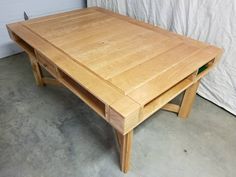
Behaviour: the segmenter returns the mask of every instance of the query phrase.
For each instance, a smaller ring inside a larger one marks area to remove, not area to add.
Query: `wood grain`
[[[180,108],[178,115],[180,117],[186,119],[190,113],[192,105],[193,105],[195,98],[197,89],[199,85],[199,81],[196,82],[196,83],[191,86],[185,91],[184,95]]]
[[[104,108],[111,109],[110,114],[107,114],[106,120],[121,133],[125,134],[131,130],[145,119],[147,115],[159,109],[171,100],[168,100],[181,91],[186,87],[183,80],[201,67],[217,58],[221,55],[222,50],[216,47],[176,34],[167,31],[157,27],[122,16],[100,8],[90,8],[83,10],[77,10],[69,12],[12,24],[7,26],[11,37],[30,55],[36,58],[40,65],[46,68],[56,79],[61,80],[60,75],[57,71],[61,71],[105,105]],[[197,76],[187,84],[189,86],[207,74],[214,64],[206,70]],[[157,106],[150,106],[151,100],[161,100],[162,103]],[[169,97],[165,97],[165,93],[169,93],[169,89],[174,94]],[[183,85],[183,87],[175,87],[176,84]],[[74,92],[74,88],[68,87]],[[111,115],[117,115],[112,118]]]
[[[191,109],[199,81],[203,77],[215,66],[223,52],[220,48],[180,35],[165,30],[100,8],[87,8],[89,9],[77,10],[48,16],[7,25],[10,37],[21,47],[27,52],[31,59],[33,68],[33,72],[38,85],[49,84],[59,85],[59,82],[74,93],[120,133],[120,143],[122,144],[121,153],[121,167],[124,172],[128,172],[131,146],[132,134],[133,129],[161,108],[175,112],[179,112],[179,117],[187,117]],[[183,101],[181,106],[168,104],[172,99],[185,90],[186,90]],[[42,77],[40,66],[44,67],[57,81]],[[205,69],[203,72],[199,72],[203,65]]]

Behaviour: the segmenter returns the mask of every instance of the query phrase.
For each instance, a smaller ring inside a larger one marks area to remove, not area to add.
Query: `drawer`
[[[36,53],[37,62],[38,61],[40,65],[44,67],[47,71],[55,77],[57,76],[56,72],[56,68],[54,64],[48,59],[39,52],[38,51],[34,53]]]

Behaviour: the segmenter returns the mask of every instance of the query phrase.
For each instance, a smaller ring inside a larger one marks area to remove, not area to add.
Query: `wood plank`
[[[138,103],[142,105],[144,105],[173,86],[189,75],[194,71],[213,59],[221,50],[217,48],[213,47],[207,47],[209,48],[205,48],[189,58],[165,71],[160,75],[136,89],[130,93],[128,95]]]
[[[121,23],[117,23],[114,25],[112,25],[112,19],[108,20],[110,21],[107,20],[103,26],[103,28],[99,27],[100,23],[98,26],[94,26],[98,29],[93,30],[95,29],[89,31],[88,29],[85,31],[78,30],[73,36],[69,36],[67,35],[63,36],[64,39],[68,38],[70,40],[65,40],[60,42],[62,43],[52,41],[54,42],[53,43],[61,48],[69,48],[74,47],[72,48],[78,47],[79,52],[81,49],[81,47],[84,47],[89,44],[94,43],[108,41],[114,42],[114,40],[122,40],[119,38],[124,38],[126,33],[129,32],[133,31],[133,33],[135,33],[139,31],[140,33],[142,31],[140,29],[130,28],[122,28],[123,24]]]
[[[144,121],[145,120],[158,110],[162,108],[164,106],[174,98],[190,86],[192,85],[192,81],[190,79],[186,79],[174,86],[170,89],[165,92],[161,95],[150,102],[144,106],[144,108],[142,114],[142,120],[140,122]]]
[[[109,28],[110,27],[112,23],[111,22],[113,19],[111,17],[107,17],[102,19],[101,19],[92,23],[87,23],[87,24],[82,26],[78,25],[77,25],[69,30],[66,31],[60,30],[51,35],[51,39],[47,38],[48,40],[49,41],[56,46],[61,47],[59,46],[65,45],[68,43],[74,42],[91,37],[108,30],[105,28]],[[104,28],[100,28],[100,26],[104,26]],[[36,29],[34,32],[37,33]],[[45,36],[42,37],[46,38]]]
[[[102,12],[109,15],[120,19],[130,23],[133,24],[137,25],[146,29],[148,29],[167,36],[173,38],[177,38],[185,41],[192,45],[195,45],[199,47],[206,47],[210,45],[205,43],[204,43],[182,35],[169,31],[168,31],[157,26],[152,25],[136,19],[132,19],[131,17],[126,16],[116,13],[113,12],[109,10],[98,7],[95,10]]]
[[[89,63],[88,67],[90,68],[99,75],[105,79],[109,79],[110,78],[114,75],[118,73],[133,67],[143,62],[156,54],[160,53],[164,50],[165,50],[169,42],[169,46],[174,45],[179,42],[178,41],[166,42],[167,38],[161,38],[153,43],[153,41],[151,44],[149,39],[147,39],[138,37],[132,41],[132,43],[125,45],[127,46],[120,49],[117,49],[116,51],[96,60],[92,63]],[[154,50],[155,48],[155,52],[150,52]],[[141,36],[148,34],[146,33]]]
[[[80,15],[80,14],[68,17],[62,18],[41,22],[40,21],[36,23],[28,23],[28,21],[21,23],[23,24],[30,27],[38,30],[42,32],[46,32],[46,30],[61,29],[63,28],[64,30],[69,29],[74,26],[75,22],[76,24],[80,23],[82,27],[82,24],[86,24],[90,22],[90,21],[94,21],[94,19],[108,17],[104,14],[100,13],[96,13],[96,11],[93,11],[93,13],[89,13],[85,15]],[[47,31],[51,33],[53,32],[51,31]],[[69,28],[65,28],[65,26],[67,27]],[[44,24],[43,25],[43,26],[40,25]]]
[[[84,65],[95,68],[96,66],[105,60],[108,60],[130,54],[131,50],[134,49],[134,44],[136,40],[140,40],[138,38],[145,36],[147,32],[140,29],[139,28],[133,29],[128,28],[123,34],[123,32],[101,42],[108,43],[109,47],[105,48],[100,48],[96,50],[89,50],[86,52],[78,56]],[[123,44],[126,43],[126,45]]]
[[[172,112],[178,113],[179,112],[180,106],[172,103],[168,103],[161,108],[161,109]]]
[[[113,41],[109,42],[105,42],[108,41],[109,41],[116,36],[117,36],[122,33],[123,33],[124,36],[126,32],[130,30],[134,30],[131,28],[132,29],[121,27],[124,25],[118,23],[118,24],[110,26],[105,27],[107,28],[102,28],[103,30],[98,31],[94,32],[94,30],[89,37],[85,38],[84,39],[82,34],[81,36],[83,37],[77,37],[78,38],[74,41],[71,41],[66,44],[68,45],[62,44],[60,45],[57,43],[54,44],[57,46],[74,57],[76,59],[80,58],[80,55],[82,55],[85,53],[90,52],[95,50],[96,52],[101,46],[103,50],[105,46],[106,47],[110,47],[112,50],[110,43]]]
[[[59,86],[63,86],[60,82],[53,78],[45,77],[42,79],[44,84],[47,85],[52,85]]]
[[[59,35],[68,35],[72,34],[75,35],[73,33],[78,30],[82,31],[89,27],[91,27],[95,24],[97,24],[97,21],[104,21],[112,19],[113,18],[108,16],[101,14],[103,15],[95,16],[92,18],[88,19],[84,19],[80,21],[75,21],[69,22],[72,24],[67,24],[59,23],[59,25],[52,25],[51,26],[50,21],[48,25],[47,25],[43,23],[37,23],[33,25],[25,24],[24,25],[28,27],[30,29],[42,36],[48,40],[50,40],[54,39],[54,41],[56,37],[64,37]],[[67,25],[66,27],[63,25]]]
[[[72,16],[77,15],[87,14],[93,12],[97,9],[96,7],[92,7],[90,8],[82,9],[78,9],[65,12],[61,12],[54,14],[49,15],[41,17],[34,18],[29,20],[30,21],[28,21],[24,23],[31,24],[40,22],[44,22],[57,19],[67,17],[65,18],[69,18],[72,14]]]
[[[84,11],[84,13],[82,13],[78,11],[73,14],[64,15],[64,16],[56,18],[41,20],[39,19],[34,21],[34,19],[22,22],[23,25],[29,26],[33,28],[38,28],[36,29],[42,30],[49,29],[49,27],[51,28],[55,27],[53,28],[63,27],[63,24],[70,26],[72,24],[77,21],[82,21],[80,22],[87,21],[87,22],[90,20],[96,18],[96,14],[99,17],[103,16],[101,17],[107,16],[103,13],[101,13],[94,10],[89,10],[91,11]],[[43,24],[45,25],[45,27],[40,25]]]
[[[143,85],[154,78],[160,75],[164,72],[172,68],[173,67],[198,51],[198,48],[184,44],[181,44],[174,48],[165,48],[166,52],[164,52],[157,56],[155,56],[149,60],[143,63],[112,78],[111,81],[112,83],[122,90],[127,94],[134,90],[135,89]],[[120,68],[119,65],[116,67]],[[175,63],[174,65],[172,64]]]
[[[39,64],[45,68],[43,69],[46,69],[52,76],[56,78],[57,76],[57,72],[56,67],[53,62],[52,62],[46,57],[36,50],[35,51],[36,59]]]
[[[80,22],[77,26],[76,24],[71,28],[70,28],[66,31],[60,30],[60,28],[58,32],[55,32],[59,34],[56,37],[55,36],[50,39],[52,42],[58,45],[60,45],[66,43],[70,43],[71,41],[78,40],[89,37],[91,35],[95,35],[107,30],[107,28],[109,28],[120,27],[121,25],[121,23],[115,19],[109,16],[104,16],[106,17],[101,18],[91,22],[91,21],[85,24],[81,25]],[[113,26],[114,22],[113,22],[114,20],[117,21],[117,22],[114,27]],[[64,38],[68,39],[66,41],[64,40],[63,42],[63,38]],[[60,33],[61,35],[63,32],[63,36],[59,36]],[[36,29],[35,32],[37,32]],[[101,27],[102,25],[102,29]],[[115,29],[114,31],[116,31]]]

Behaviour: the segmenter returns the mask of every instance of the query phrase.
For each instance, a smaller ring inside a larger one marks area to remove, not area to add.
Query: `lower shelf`
[[[96,112],[101,116],[104,118],[105,118],[105,104],[95,97],[85,89],[79,84],[70,77],[65,73],[63,71],[59,70],[59,74],[60,76],[59,81],[75,94],[87,104]]]
[[[143,109],[143,120],[144,120],[154,113],[159,109],[163,107],[166,103],[170,101],[186,89],[193,83],[189,78],[184,79],[184,80],[177,84],[173,87],[156,98],[150,102],[145,105]]]

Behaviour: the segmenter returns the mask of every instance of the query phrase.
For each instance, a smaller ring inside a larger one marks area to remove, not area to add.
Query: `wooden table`
[[[170,111],[178,113],[179,117],[186,118],[189,114],[193,103],[200,79],[210,71],[220,58],[222,50],[218,48],[162,29],[100,8],[88,8],[39,18],[7,25],[10,36],[16,43],[20,45],[29,56],[37,84],[41,86],[48,84],[62,84],[79,97],[105,120],[115,129],[116,135],[120,148],[121,171],[127,172],[129,168],[133,131],[133,129],[161,108]],[[185,91],[182,101],[179,105],[169,103],[171,100],[184,91]],[[55,79],[46,78],[42,76],[41,66],[45,68]]]

